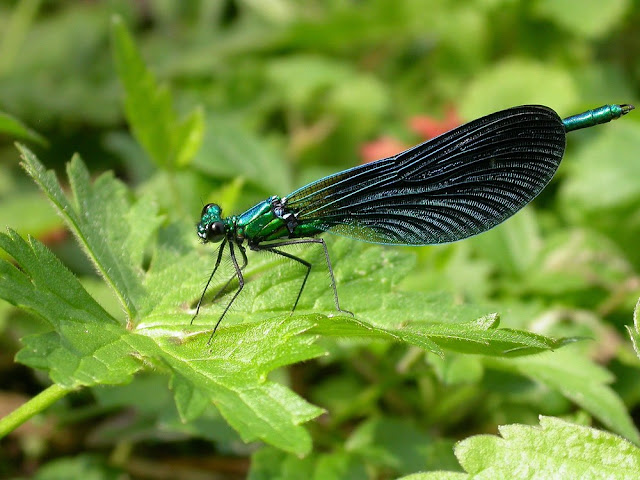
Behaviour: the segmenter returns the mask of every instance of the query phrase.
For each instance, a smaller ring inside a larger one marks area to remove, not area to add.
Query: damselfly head
[[[197,226],[197,233],[203,243],[211,242],[216,243],[222,241],[225,236],[225,225],[221,217],[221,208],[216,204],[206,204],[201,213],[201,219]]]

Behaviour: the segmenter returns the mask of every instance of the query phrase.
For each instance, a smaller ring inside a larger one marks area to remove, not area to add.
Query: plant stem
[[[75,389],[67,388],[54,384],[49,387],[34,397],[0,420],[0,438],[2,438],[14,430],[35,415],[43,411],[57,401]]]

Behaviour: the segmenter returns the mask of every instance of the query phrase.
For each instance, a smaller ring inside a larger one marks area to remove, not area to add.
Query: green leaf
[[[2,133],[37,143],[43,146],[49,145],[46,139],[35,131],[31,129],[15,118],[4,112],[0,112],[0,133]]]
[[[171,94],[166,86],[158,85],[153,75],[147,68],[122,20],[118,17],[114,17],[111,29],[114,59],[119,76],[125,90],[125,109],[128,121],[134,135],[157,165],[166,168],[182,167],[189,163],[199,148],[202,141],[204,129],[204,112],[199,108],[190,113],[185,119],[179,120],[173,109]]]
[[[635,479],[640,469],[640,450],[629,442],[615,435],[587,427],[577,425],[552,417],[540,417],[540,427],[520,425],[510,425],[499,427],[501,437],[486,435],[480,435],[461,440],[454,451],[465,471],[477,478],[508,478],[512,479],[557,478],[560,471],[562,478],[592,478]]]
[[[130,380],[132,374],[140,368],[123,337],[125,332],[118,322],[103,310],[83,288],[77,280],[44,245],[34,239],[26,241],[11,230],[8,234],[0,234],[0,247],[20,265],[20,270],[5,260],[0,260],[0,297],[39,316],[51,324],[55,331],[28,337],[23,340],[25,348],[18,353],[17,360],[34,367],[48,369],[53,381],[68,388],[105,383],[122,383]]]
[[[313,345],[315,336],[300,336],[314,325],[313,318],[286,316],[254,325],[241,325],[224,329],[217,333],[212,347],[208,347],[209,330],[195,329],[184,326],[175,328],[159,327],[141,328],[139,332],[154,339],[155,344],[140,345],[142,353],[148,356],[160,358],[171,371],[176,404],[184,420],[195,418],[202,412],[203,398],[215,405],[222,415],[246,442],[260,439],[277,447],[302,456],[311,450],[311,439],[307,431],[300,425],[320,415],[323,410],[308,403],[288,389],[267,379],[267,375],[271,370],[293,363],[310,359],[325,353],[321,348]]]
[[[397,291],[393,288],[413,263],[412,256],[404,254],[398,249],[387,249],[335,237],[328,240],[335,275],[342,306],[355,312],[357,318],[335,314],[333,299],[326,275],[326,262],[320,249],[306,249],[304,257],[314,265],[295,313],[327,312],[331,317],[320,317],[312,332],[327,336],[405,342],[442,356],[444,350],[459,352],[501,356],[517,356],[555,349],[575,340],[570,338],[555,339],[520,330],[499,328],[499,318],[496,313],[477,317],[477,308],[455,306],[451,298],[440,294],[420,295]],[[245,322],[248,314],[256,322],[273,315],[275,309],[287,311],[291,306],[300,287],[301,269],[293,267],[287,269],[280,259],[250,254],[250,262],[245,276],[249,278],[257,272],[262,272],[260,279],[245,284],[242,295],[234,304],[234,310],[227,313],[224,322],[233,323]],[[196,322],[215,323],[220,315],[220,307],[216,306],[213,313],[209,307],[203,308]],[[231,272],[224,272],[210,289],[214,291],[222,286]],[[225,296],[220,299],[220,305],[225,305],[229,298]]]
[[[177,408],[185,421],[198,417],[207,405],[214,405],[246,442],[259,439],[302,456],[312,448],[309,435],[301,425],[320,414],[323,410],[309,404],[290,390],[266,378],[271,370],[323,354],[323,350],[313,345],[316,335],[300,335],[316,326],[317,317],[288,317],[222,329],[216,336],[213,349],[207,347],[211,327],[189,326],[191,314],[184,311],[184,300],[197,294],[200,287],[198,256],[184,241],[185,230],[176,233],[171,225],[160,232],[157,242],[151,240],[159,221],[149,201],[129,202],[123,185],[110,175],[102,175],[91,185],[84,165],[76,157],[68,167],[73,200],[66,197],[52,172],[46,172],[32,153],[22,148],[25,167],[48,195],[110,284],[124,299],[123,305],[134,305],[126,325],[121,324],[104,312],[51,253],[37,241],[27,243],[14,233],[0,237],[1,245],[20,265],[22,271],[3,261],[0,294],[9,301],[39,315],[52,325],[53,331],[25,339],[25,349],[18,354],[19,360],[33,367],[48,370],[53,380],[64,385],[89,385],[127,382],[145,361],[169,371]],[[148,270],[141,269],[144,250],[150,244],[155,246]]]
[[[551,352],[520,359],[513,359],[507,362],[501,359],[485,359],[485,364],[491,367],[520,374],[542,383],[552,389],[558,391],[584,409],[612,430],[636,443],[640,443],[640,436],[624,404],[620,398],[607,384],[612,383],[614,379],[611,373],[578,353],[575,348],[567,348],[555,352]]]
[[[427,337],[441,347],[450,350],[462,353],[471,353],[500,356],[515,356],[528,355],[546,350],[551,350],[559,348],[576,340],[571,338],[555,339],[530,332],[506,328],[499,328],[499,318],[497,314],[491,314],[470,322],[450,324],[427,324],[419,325],[415,323],[409,326],[414,334]]]
[[[0,236],[0,246],[18,262],[22,271],[0,259],[0,297],[41,316],[53,326],[55,331],[25,338],[25,349],[18,353],[18,360],[31,366],[48,370],[54,382],[67,386],[126,383],[141,366],[140,358],[163,363],[177,380],[172,381],[178,410],[184,413],[184,420],[192,419],[202,413],[204,399],[213,404],[246,441],[259,439],[300,455],[307,453],[311,447],[310,437],[301,424],[319,415],[322,410],[309,404],[288,389],[266,379],[268,372],[276,368],[321,355],[323,350],[312,344],[316,336],[299,336],[315,325],[312,319],[285,316],[276,321],[225,329],[216,336],[214,351],[207,348],[208,330],[189,333],[183,328],[139,328],[134,332],[130,332],[108,315],[82,288],[73,275],[41,244],[33,239],[29,244],[13,233]]]
[[[145,296],[145,290],[142,284],[142,263],[144,248],[160,223],[153,204],[146,200],[140,200],[132,209],[128,200],[128,192],[123,184],[114,180],[111,173],[102,174],[92,186],[89,182],[89,174],[79,157],[74,157],[67,168],[73,199],[67,198],[52,171],[46,171],[34,155],[25,146],[19,146],[23,160],[23,166],[50,199],[100,273],[111,287],[130,317],[136,316],[140,303]]]

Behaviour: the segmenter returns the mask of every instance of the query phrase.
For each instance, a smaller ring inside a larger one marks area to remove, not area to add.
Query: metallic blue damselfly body
[[[563,119],[549,107],[534,105],[514,107],[482,117],[396,155],[334,174],[306,185],[284,197],[272,196],[239,215],[224,217],[218,204],[208,204],[203,208],[196,232],[203,242],[221,243],[213,270],[197,305],[194,319],[198,314],[206,292],[220,264],[224,250],[227,245],[236,274],[220,290],[225,290],[233,278],[238,278],[239,286],[216,323],[211,338],[230,307],[244,287],[243,270],[247,264],[246,247],[255,251],[266,250],[300,263],[307,268],[292,310],[296,308],[311,269],[311,263],[280,249],[287,246],[301,244],[318,244],[323,248],[330,275],[336,310],[350,314],[340,306],[332,266],[324,239],[315,237],[320,233],[330,232],[372,243],[402,245],[428,245],[452,242],[485,232],[507,219],[533,200],[549,182],[555,173],[564,154],[567,132],[609,122],[626,114],[634,108],[631,104],[605,106]],[[238,262],[236,248],[242,261]]]

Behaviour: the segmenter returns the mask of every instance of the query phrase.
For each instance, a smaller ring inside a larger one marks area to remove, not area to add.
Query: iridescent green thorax
[[[300,224],[296,216],[296,213],[287,209],[286,202],[277,196],[273,196],[268,199],[258,204],[239,216],[237,218],[236,229],[237,227],[237,236],[247,240],[250,245],[256,245],[262,242],[267,242],[285,238],[295,238],[311,236],[321,232],[315,228],[311,230]]]
[[[286,201],[277,196],[273,196],[261,202],[240,215],[223,218],[221,208],[215,204],[209,204],[204,207],[197,228],[198,236],[205,242],[216,242],[221,241],[225,238],[237,244],[241,244],[246,240],[250,246],[255,246],[263,242],[267,242],[285,238],[292,238],[309,237],[322,232],[314,223],[303,223],[298,221],[296,213],[286,208]]]

